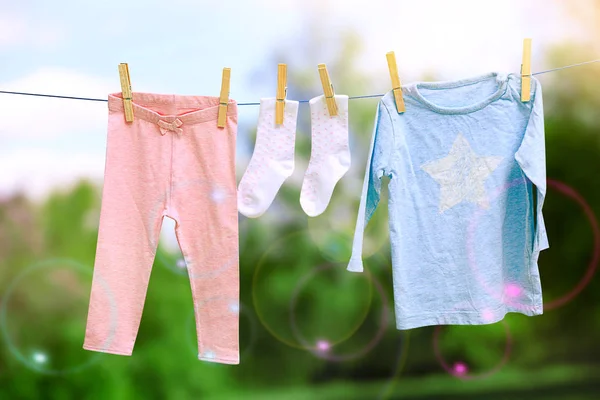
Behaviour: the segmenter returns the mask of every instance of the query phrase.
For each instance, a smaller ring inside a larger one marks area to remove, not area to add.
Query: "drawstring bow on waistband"
[[[158,121],[158,123],[161,133],[163,136],[169,131],[175,132],[179,135],[183,134],[183,130],[179,127],[183,124],[182,121],[177,118],[172,122],[171,123],[161,120]]]

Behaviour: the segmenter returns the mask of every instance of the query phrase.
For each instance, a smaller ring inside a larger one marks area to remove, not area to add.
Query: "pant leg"
[[[138,330],[146,294],[148,282],[156,250],[167,199],[170,175],[172,135],[161,136],[155,124],[139,119],[129,124],[125,123],[122,112],[110,110],[109,115],[106,162],[97,248],[84,345],[84,349],[124,355],[131,355]]]
[[[182,134],[174,137],[172,209],[167,210],[176,221],[176,234],[188,268],[194,303],[199,354],[198,358],[202,360],[230,364],[239,364],[239,258],[237,192],[235,173],[235,149],[237,125],[236,117],[229,116],[226,128],[218,130],[216,120],[185,126]]]

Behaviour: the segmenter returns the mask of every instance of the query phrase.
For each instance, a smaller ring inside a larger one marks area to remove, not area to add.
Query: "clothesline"
[[[0,93],[4,94],[21,95],[43,97],[90,101],[107,102],[107,99],[91,98],[83,97],[67,96],[46,94],[22,92],[0,90]],[[533,76],[580,66],[600,62],[600,58],[596,60],[593,60],[569,65],[537,72],[530,74]],[[348,98],[352,100],[356,99],[375,98],[384,96],[384,94],[374,94],[372,95],[367,95],[351,96]],[[259,106],[261,102],[252,102],[250,103],[238,103],[237,106]],[[308,103],[310,100],[299,100],[300,103]]]

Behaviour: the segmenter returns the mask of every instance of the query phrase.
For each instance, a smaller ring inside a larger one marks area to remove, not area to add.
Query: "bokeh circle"
[[[252,289],[253,305],[259,321],[271,335],[281,342],[291,347],[305,350],[305,346],[296,339],[293,331],[289,324],[280,328],[276,328],[273,322],[268,321],[267,315],[283,316],[282,311],[287,309],[291,298],[289,288],[284,287],[286,280],[298,282],[315,270],[312,266],[322,262],[320,255],[312,254],[314,261],[306,257],[312,257],[306,251],[305,247],[311,248],[312,244],[305,229],[300,231],[292,232],[274,241],[261,256],[254,271]],[[357,290],[358,297],[366,296],[366,300],[360,302],[360,310],[352,315],[354,322],[347,332],[338,336],[343,339],[351,336],[363,323],[369,311],[372,295],[372,285],[363,283],[366,290]],[[268,301],[264,301],[272,307],[281,304],[281,308],[272,309],[270,315],[266,310],[261,301],[261,296],[267,296]],[[344,270],[342,279],[354,279],[358,276]],[[279,263],[277,259],[280,255],[285,260],[285,265]],[[285,321],[281,318],[276,318],[277,321]],[[286,338],[285,330],[290,331]],[[339,342],[339,339],[333,340]]]
[[[35,264],[25,269],[11,281],[3,295],[0,313],[0,323],[3,337],[10,352],[17,360],[30,369],[43,374],[52,375],[64,375],[81,371],[95,364],[101,359],[102,353],[83,350],[85,321],[79,320],[72,322],[57,318],[57,311],[72,317],[80,316],[76,311],[76,303],[81,300],[81,315],[83,317],[89,303],[89,284],[81,285],[81,277],[73,275],[73,271],[88,278],[92,278],[92,269],[78,262],[67,259],[50,259]],[[11,326],[10,305],[13,298],[20,304],[32,304],[37,310],[27,310],[27,317],[23,322],[29,329],[20,329],[17,336],[11,334]],[[109,317],[109,335],[103,347],[108,347],[114,336],[117,321],[115,312],[116,308],[114,296],[100,276],[95,276],[98,283],[104,290],[113,311]],[[79,349],[84,359],[69,366],[57,366],[58,360],[71,360],[63,352],[72,351],[73,347]],[[40,338],[51,346],[59,347],[61,354],[54,357],[45,349],[46,345],[31,345],[26,342],[32,335],[36,341]],[[44,332],[35,328],[35,324],[43,324],[46,319],[53,319],[47,322],[56,328],[56,332]],[[57,342],[63,334],[73,339],[66,343]],[[21,285],[40,285],[35,289],[24,290]],[[48,296],[42,291],[51,290]],[[36,281],[45,278],[42,282]],[[54,286],[59,286],[57,291]]]
[[[591,207],[585,200],[582,195],[566,184],[557,180],[549,179],[547,181],[548,187],[556,190],[567,197],[575,201],[582,209],[587,217],[593,232],[593,237],[594,247],[591,259],[584,275],[572,290],[560,297],[544,304],[545,311],[560,307],[572,300],[589,284],[596,271],[598,263],[600,259],[600,231],[596,217]]]
[[[462,361],[455,362],[453,365],[449,365],[441,353],[439,344],[440,338],[439,338],[442,327],[441,325],[436,325],[433,336],[433,345],[436,358],[445,371],[451,375],[463,380],[483,379],[492,375],[499,371],[508,361],[510,357],[511,348],[512,344],[512,340],[509,327],[505,320],[501,320],[501,324],[504,326],[506,339],[503,355],[500,361],[491,369],[485,372],[477,374],[470,374],[468,371],[468,365]]]
[[[600,259],[600,230],[594,212],[582,196],[571,187],[562,182],[548,178],[547,182],[548,188],[550,188],[558,191],[562,194],[573,200],[581,207],[589,221],[593,234],[594,247],[591,258],[584,275],[576,285],[569,292],[557,299],[544,303],[542,308],[546,311],[562,306],[575,298],[590,282],[597,268],[598,263]],[[476,240],[475,228],[479,222],[482,215],[487,210],[478,210],[471,221],[468,231],[467,250],[469,262],[481,287],[490,295],[504,304],[512,307],[521,312],[528,314],[533,311],[533,307],[529,305],[521,304],[518,300],[523,292],[522,288],[515,284],[508,284],[499,291],[495,291],[486,284],[478,268],[475,259],[473,247]],[[492,201],[505,191],[513,187],[524,184],[523,180],[515,180],[498,189],[492,196]]]
[[[504,286],[496,288],[491,287],[491,285],[485,281],[486,277],[482,273],[476,260],[475,250],[476,244],[479,239],[476,230],[482,217],[491,210],[487,208],[478,207],[472,217],[467,228],[466,252],[469,265],[480,287],[492,298],[505,306],[509,306],[521,312],[528,314],[533,311],[533,306],[522,304],[517,301],[521,296],[521,292],[512,294],[513,293],[507,293]],[[525,185],[525,181],[521,179],[515,179],[498,188],[491,194],[489,201],[490,204],[507,191],[512,188]],[[486,308],[482,312],[482,318],[488,323],[496,322],[497,315],[491,310]],[[507,288],[516,292],[517,286],[513,284]]]
[[[374,337],[361,349],[351,354],[343,355],[332,354],[330,350],[332,347],[346,340],[356,332],[351,332],[334,343],[327,340],[320,340],[313,344],[309,343],[300,332],[296,319],[295,310],[299,293],[309,280],[313,278],[316,274],[322,271],[333,268],[340,268],[340,266],[335,264],[329,264],[318,267],[309,274],[305,276],[298,283],[293,291],[290,303],[290,323],[296,339],[301,343],[303,348],[309,351],[316,356],[330,361],[339,362],[349,361],[362,356],[372,350],[381,339],[388,325],[388,318],[389,308],[385,294],[379,280],[375,277],[367,270],[363,273],[367,276],[369,280],[376,288],[380,296],[382,304],[381,316],[379,322],[379,327]],[[361,320],[366,320],[366,315]],[[342,273],[351,273],[345,271]]]
[[[386,399],[395,394],[393,392],[394,387],[397,383],[406,364],[408,357],[408,351],[410,344],[410,330],[402,331],[403,332],[398,331],[402,336],[402,343],[399,347],[398,355],[394,369],[394,372],[391,378],[381,391],[377,397],[379,399]]]
[[[310,236],[323,257],[330,262],[345,262],[350,258],[357,218],[357,209],[349,206],[346,197],[333,200],[338,204],[328,206],[325,212],[317,218],[308,218],[307,227]],[[381,250],[388,242],[389,234],[387,220],[387,209],[382,209],[377,213],[375,213],[365,228],[363,237],[362,254],[363,258],[367,258]]]

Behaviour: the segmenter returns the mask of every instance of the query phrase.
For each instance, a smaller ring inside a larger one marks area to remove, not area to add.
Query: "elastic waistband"
[[[154,123],[161,121],[171,122],[177,118],[186,125],[214,120],[218,119],[219,97],[209,96],[173,95],[135,92],[132,95],[134,118],[139,118]],[[122,93],[115,93],[108,96],[108,108],[112,111],[123,112],[124,108],[122,98]],[[227,115],[237,119],[237,104],[234,100],[230,99],[228,103]]]

